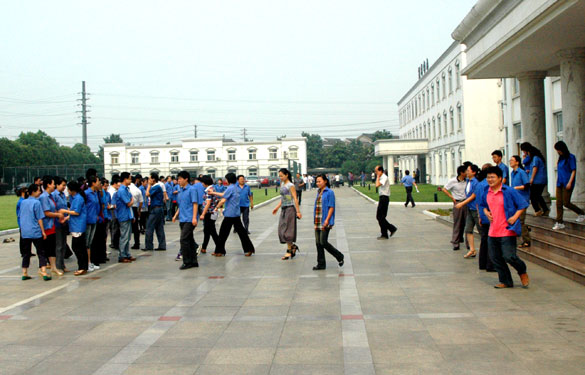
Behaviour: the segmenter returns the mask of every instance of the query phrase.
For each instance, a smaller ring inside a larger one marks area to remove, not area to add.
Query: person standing
[[[44,176],[42,185],[44,192],[39,196],[39,200],[44,213],[43,225],[46,236],[42,241],[42,244],[45,256],[49,263],[52,272],[62,276],[64,272],[57,269],[56,262],[56,221],[61,220],[64,218],[63,214],[57,210],[55,201],[52,194],[55,190],[55,179],[51,176]]]
[[[142,194],[142,199],[143,203],[141,209],[139,221],[139,229],[141,234],[145,234],[146,230],[146,225],[148,217],[148,213],[149,209],[148,199],[146,196],[146,192],[148,184],[148,179],[144,178],[141,182],[139,189]]]
[[[272,212],[275,216],[280,208],[281,212],[279,219],[278,231],[279,239],[281,244],[287,244],[287,253],[280,259],[287,260],[294,258],[299,247],[295,244],[297,236],[297,224],[296,220],[302,218],[297,192],[295,186],[291,180],[292,176],[288,169],[284,168],[279,170],[279,177],[281,181],[280,190],[281,199],[279,203]]]
[[[297,172],[295,180],[294,178],[294,185],[297,195],[299,207],[301,205],[302,199],[302,192],[305,186],[305,182],[299,172],[298,174]]]
[[[118,263],[130,263],[136,259],[130,255],[129,243],[132,235],[131,226],[134,219],[132,210],[133,200],[132,195],[129,190],[131,178],[129,172],[122,172],[120,176],[121,184],[115,196],[116,216],[118,220],[120,229],[120,245]]]
[[[69,210],[64,213],[68,214],[67,219],[72,237],[72,249],[76,256],[78,263],[78,270],[74,272],[75,277],[87,274],[89,262],[85,238],[87,225],[85,195],[79,183],[75,181],[70,181],[67,186],[70,196],[70,201],[71,205]]]
[[[218,217],[218,213],[214,212],[218,202],[217,197],[211,193],[215,191],[215,186],[212,185],[213,181],[210,176],[202,176],[201,181],[206,189],[204,197],[205,206],[200,216],[200,220],[203,220],[204,230],[204,240],[201,249],[201,253],[206,253],[210,238],[212,238],[216,247],[219,240],[215,224]]]
[[[503,154],[501,150],[496,150],[492,152],[492,159],[496,165],[497,166],[502,170],[503,176],[503,184],[509,185],[509,168],[502,162]]]
[[[530,199],[529,178],[522,165],[520,156],[516,155],[513,155],[509,162],[511,169],[512,167],[511,178],[511,187],[515,189],[525,201],[529,204]],[[530,231],[525,223],[526,213],[525,209],[520,216],[520,220],[522,233],[522,243],[519,248],[530,247],[531,244]]]
[[[142,193],[138,186],[141,186],[142,175],[138,174],[132,178],[132,182],[129,187],[129,190],[133,198],[133,202],[132,209],[134,218],[132,222],[132,231],[134,239],[134,243],[131,249],[140,249],[140,234],[139,223],[143,205],[144,201]]]
[[[178,208],[172,219],[174,223],[179,217],[180,235],[180,247],[183,263],[180,267],[180,270],[184,270],[198,266],[197,253],[198,244],[194,240],[193,232],[197,226],[198,222],[198,201],[199,203],[198,191],[195,187],[189,184],[190,180],[190,174],[186,171],[181,171],[178,175],[178,183],[180,188],[177,199],[178,204]]]
[[[507,263],[513,266],[519,274],[523,288],[527,288],[529,284],[529,279],[526,269],[526,264],[516,255],[516,237],[521,235],[521,225],[519,219],[522,213],[529,205],[515,189],[503,184],[502,170],[497,167],[487,169],[487,179],[489,186],[479,205],[490,221],[489,240],[489,253],[499,277],[499,283],[494,287],[498,289],[509,288],[513,287],[513,280]]]
[[[145,246],[144,251],[149,251],[153,250],[162,251],[166,251],[166,243],[164,227],[164,210],[163,206],[165,199],[165,193],[158,181],[158,174],[152,173],[149,180],[149,184],[147,188],[146,195],[150,200],[150,208],[145,237]],[[155,230],[158,242],[158,247],[154,249],[153,239]]]
[[[409,201],[414,209],[416,205],[412,196],[413,185],[418,190],[417,184],[412,176],[410,176],[410,172],[411,171],[407,170],[405,172],[405,176],[401,179],[401,183],[404,185],[406,192],[406,197],[407,195],[406,201],[404,205],[406,206],[407,208]]]
[[[56,244],[55,248],[56,264],[56,268],[55,272],[59,275],[63,274],[68,271],[65,266],[65,256],[67,249],[67,236],[68,230],[67,225],[65,222],[65,217],[55,221],[55,239]],[[57,212],[61,212],[68,209],[67,202],[67,198],[64,192],[66,188],[67,182],[66,180],[60,177],[55,177],[55,182],[56,188],[51,194],[52,198],[56,205]]]
[[[545,159],[540,150],[533,146],[527,142],[521,143],[521,150],[525,152],[530,158],[529,176],[530,178],[530,200],[536,216],[549,216],[550,211],[542,195],[543,192],[547,185],[548,181]]]
[[[456,205],[465,200],[466,196],[465,194],[466,182],[466,167],[462,165],[457,168],[457,176],[449,180],[445,186],[439,189],[444,193],[453,201],[453,226],[451,243],[454,251],[460,250],[460,243],[464,242],[464,230],[467,212],[466,208],[457,208]]]
[[[215,214],[223,206],[225,206],[224,213],[224,218],[220,227],[219,238],[215,251],[212,255],[219,257],[226,255],[225,245],[233,225],[235,228],[240,240],[245,256],[249,257],[255,253],[255,249],[245,229],[242,224],[240,217],[240,200],[239,193],[236,187],[237,180],[235,173],[228,173],[225,177],[229,184],[224,193],[211,192],[209,193],[222,198],[214,210]]]
[[[116,204],[115,196],[120,186],[120,175],[112,175],[111,183],[108,189],[108,192],[110,195],[112,205],[112,209],[110,210],[111,218],[109,227],[111,242],[109,246],[112,249],[119,249],[120,231],[119,223],[116,216],[115,204]]]
[[[173,216],[172,211],[172,207],[173,187],[174,187],[171,176],[168,176],[165,183],[164,184],[165,191],[168,198],[168,199],[165,200],[166,221],[171,221]]]
[[[571,203],[571,196],[575,186],[577,164],[575,155],[571,154],[565,142],[560,141],[553,145],[559,156],[557,167],[556,201],[557,213],[556,222],[552,229],[557,230],[565,229],[563,217],[564,217],[564,207],[566,207],[574,212],[578,215],[576,222],[585,222],[585,213],[582,209]]]
[[[379,200],[377,209],[376,218],[379,224],[381,232],[381,236],[377,240],[385,240],[394,235],[397,230],[397,227],[387,221],[386,217],[388,212],[390,189],[389,177],[385,174],[382,166],[378,165],[375,169],[376,179],[375,184],[379,192]]]
[[[100,209],[100,201],[97,192],[98,188],[97,183],[98,181],[96,175],[90,175],[87,180],[87,189],[85,190],[86,204],[86,218],[87,222],[86,235],[86,246],[88,254],[89,265],[88,266],[88,273],[100,269],[100,267],[91,262],[91,248],[95,235]]]
[[[478,205],[478,214],[480,226],[480,233],[481,239],[480,243],[479,260],[478,264],[480,270],[484,270],[487,272],[495,272],[494,266],[489,255],[489,245],[488,247],[490,222],[488,218],[485,214],[482,209],[479,209],[479,204],[482,200],[484,195],[487,191],[488,183],[486,178],[487,170],[493,166],[489,163],[487,163],[482,166],[481,172],[477,174],[478,183],[475,189],[476,201]]]
[[[18,214],[18,222],[20,226],[21,241],[20,248],[22,260],[21,266],[23,274],[21,278],[23,281],[32,279],[28,274],[28,269],[30,266],[30,260],[32,247],[33,243],[37,251],[39,264],[39,275],[46,281],[51,280],[51,276],[46,272],[47,260],[42,241],[47,238],[44,227],[43,220],[45,217],[41,203],[38,199],[41,194],[41,187],[36,184],[31,184],[28,189],[29,197],[21,202]]]
[[[325,249],[337,260],[339,267],[344,266],[344,255],[332,245],[328,241],[329,232],[333,227],[335,223],[335,197],[334,193],[330,188],[330,184],[325,174],[318,175],[316,179],[318,190],[314,206],[314,220],[315,236],[317,251],[317,265],[313,267],[313,270],[322,270],[326,269]]]
[[[242,222],[245,229],[248,234],[250,234],[249,227],[249,218],[250,210],[254,208],[253,198],[253,194],[250,188],[246,183],[244,175],[238,175],[238,183],[236,187],[239,193],[240,199],[240,209]]]
[[[473,163],[467,169],[467,182],[465,190],[466,198],[463,202],[459,203],[455,206],[459,209],[463,208],[467,205],[467,212],[465,229],[467,244],[470,249],[464,257],[465,258],[475,258],[477,254],[475,247],[474,236],[474,228],[476,228],[480,234],[481,229],[479,224],[478,205],[476,191],[476,187],[479,182],[480,181],[476,178],[479,172],[479,167]]]

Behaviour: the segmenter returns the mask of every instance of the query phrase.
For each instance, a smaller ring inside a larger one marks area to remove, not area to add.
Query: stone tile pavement
[[[422,214],[421,209],[391,206],[389,218],[400,230],[389,241],[377,241],[378,230],[374,205],[347,188],[337,189],[337,224],[329,238],[347,257],[343,269],[328,255],[328,269],[320,272],[311,271],[316,259],[311,217],[314,192],[305,192],[302,210],[305,216],[299,223],[299,255],[291,261],[280,261],[285,248],[277,241],[275,217],[271,215],[271,205],[252,211],[251,220],[252,239],[258,252],[251,259],[243,256],[237,238],[232,235],[227,245],[228,255],[224,259],[201,254],[198,269],[180,271],[174,257],[178,248],[178,224],[167,224],[168,252],[134,253],[140,259],[131,265],[112,263],[86,277],[64,276],[45,283],[37,277],[24,283],[19,278],[18,242],[0,245],[0,374],[422,374],[580,374],[585,372],[585,288],[531,263],[527,267],[533,283],[529,289],[493,290],[496,275],[478,271],[476,261],[463,259],[463,253],[451,251],[449,229]],[[202,242],[202,231],[197,229],[196,240]]]

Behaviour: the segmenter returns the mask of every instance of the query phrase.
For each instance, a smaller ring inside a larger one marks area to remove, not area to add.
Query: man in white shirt
[[[451,242],[455,251],[460,249],[460,243],[464,241],[464,227],[465,227],[467,211],[465,207],[459,208],[456,207],[457,203],[464,201],[466,198],[466,167],[462,165],[457,168],[458,176],[449,180],[445,186],[439,189],[449,197],[454,202],[453,211],[453,217],[454,221]]]
[[[379,199],[376,217],[379,223],[381,231],[381,235],[377,240],[385,240],[394,235],[397,230],[397,228],[386,220],[389,205],[390,185],[388,177],[385,173],[382,166],[376,166],[375,170],[376,178],[376,186],[379,190]]]
[[[142,176],[138,174],[132,178],[132,182],[129,187],[129,190],[132,196],[133,200],[132,210],[133,212],[134,218],[132,222],[132,231],[134,238],[134,243],[131,249],[140,249],[140,236],[139,219],[141,214],[142,208],[144,201],[143,197],[142,192],[138,187],[142,181]]]

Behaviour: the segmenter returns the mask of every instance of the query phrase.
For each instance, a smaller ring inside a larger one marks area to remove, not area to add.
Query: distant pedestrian
[[[582,209],[571,203],[571,196],[575,187],[576,179],[576,171],[577,163],[575,155],[571,154],[565,142],[559,141],[554,146],[559,156],[559,159],[557,163],[557,172],[558,172],[556,188],[556,201],[557,213],[556,222],[553,229],[558,230],[565,229],[563,217],[564,217],[564,207],[566,207],[574,212],[578,215],[576,222],[585,222],[585,213]]]
[[[116,216],[118,220],[120,228],[120,242],[118,262],[121,263],[129,263],[137,259],[131,256],[129,243],[132,235],[132,220],[134,220],[132,209],[133,199],[128,187],[129,187],[131,179],[129,172],[123,172],[120,176],[121,184],[115,196]]]
[[[44,230],[47,237],[43,239],[42,243],[44,254],[48,261],[52,272],[57,273],[60,277],[64,274],[60,269],[58,272],[56,265],[56,222],[64,218],[63,214],[57,210],[56,202],[52,194],[55,190],[55,179],[51,176],[45,176],[43,179],[43,192],[38,198],[41,204],[45,217],[43,220]]]
[[[302,193],[305,186],[305,183],[300,173],[296,173],[296,177],[294,180],[295,192],[296,190],[298,200],[298,204],[301,205],[302,199]]]
[[[313,267],[313,270],[322,270],[326,269],[325,249],[337,260],[339,267],[344,265],[344,255],[333,246],[328,240],[329,233],[335,223],[335,197],[334,193],[330,188],[330,184],[325,174],[317,176],[316,180],[318,188],[317,196],[315,201],[314,210],[314,220],[315,236],[317,251],[317,265]]]
[[[216,222],[218,218],[218,212],[214,212],[219,200],[217,197],[210,193],[214,192],[216,185],[212,185],[213,181],[210,176],[203,176],[201,181],[206,189],[204,197],[205,206],[199,220],[203,220],[204,230],[204,240],[201,248],[201,252],[206,254],[210,238],[213,239],[216,248],[219,241],[219,237],[216,228]]]
[[[55,227],[56,231],[55,235],[56,243],[55,249],[56,263],[56,268],[55,273],[61,275],[68,271],[65,266],[64,259],[65,261],[65,255],[67,251],[67,239],[68,229],[65,222],[65,217],[55,221]],[[67,198],[64,192],[66,188],[67,181],[60,177],[55,177],[55,182],[56,188],[51,194],[54,202],[56,203],[56,208],[57,212],[62,212],[62,210],[67,210],[68,207],[67,202]]]
[[[486,176],[488,169],[492,167],[491,163],[487,163],[482,166],[481,172],[477,174],[478,183],[475,189],[476,200],[478,207],[478,214],[480,226],[480,235],[481,237],[478,264],[480,270],[484,270],[487,272],[495,272],[495,268],[489,254],[489,238],[490,220],[485,214],[483,210],[479,208],[479,202],[481,202],[487,190],[488,184]]]
[[[253,198],[253,194],[243,175],[238,175],[238,184],[236,184],[236,189],[238,190],[240,198],[240,211],[241,215],[242,223],[247,233],[250,234],[249,227],[249,215],[254,206]]]
[[[295,243],[297,239],[297,219],[301,219],[302,217],[295,187],[292,181],[292,175],[288,169],[284,168],[279,170],[279,177],[281,181],[280,193],[281,199],[279,203],[272,212],[275,216],[280,208],[281,212],[278,227],[278,234],[281,245],[287,243],[287,253],[280,259],[287,260],[294,258],[299,248]]]
[[[535,212],[535,216],[549,216],[550,211],[542,195],[548,183],[545,159],[541,151],[527,142],[521,144],[521,150],[525,152],[530,158],[529,176],[530,178],[530,198],[532,206]]]
[[[414,186],[418,193],[418,187],[413,177],[409,175],[411,171],[407,170],[405,172],[405,176],[401,179],[401,183],[404,185],[406,192],[406,198],[405,207],[407,207],[409,202],[412,206],[414,208],[416,205],[412,196],[413,185]]]
[[[86,233],[87,223],[86,214],[85,195],[79,183],[75,181],[71,181],[66,185],[70,195],[70,201],[71,205],[69,210],[64,213],[68,214],[67,218],[72,238],[72,250],[76,256],[78,264],[78,270],[74,272],[75,277],[87,274],[89,261],[87,252],[86,241]]]
[[[140,249],[140,216],[142,213],[142,207],[144,203],[144,200],[142,192],[138,186],[141,186],[142,177],[139,173],[132,178],[132,182],[129,187],[129,190],[132,195],[134,204],[133,202],[132,208],[134,219],[132,222],[132,230],[134,241],[134,243],[131,249]]]
[[[464,242],[464,230],[467,213],[467,208],[457,208],[456,205],[466,199],[465,191],[466,185],[466,167],[462,165],[457,168],[457,176],[449,180],[445,186],[439,189],[444,193],[453,201],[453,228],[451,242],[454,251],[459,250],[460,248],[460,243]]]
[[[375,169],[376,179],[375,184],[379,192],[379,199],[376,216],[381,230],[381,235],[377,240],[384,240],[393,236],[397,229],[394,225],[388,222],[386,218],[388,211],[390,191],[390,186],[388,176],[384,172],[383,167],[378,165]]]

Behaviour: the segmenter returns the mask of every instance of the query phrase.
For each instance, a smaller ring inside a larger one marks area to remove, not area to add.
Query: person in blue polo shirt
[[[174,223],[179,217],[180,235],[180,246],[183,263],[180,268],[182,270],[198,267],[197,256],[197,251],[198,245],[194,239],[193,233],[198,223],[198,201],[199,203],[198,191],[195,187],[189,184],[190,178],[190,174],[186,171],[181,171],[178,175],[178,179],[179,191],[177,199],[178,204],[178,208],[172,220]]]
[[[61,277],[64,273],[56,268],[56,222],[63,219],[63,214],[57,210],[57,206],[52,194],[55,190],[55,179],[51,176],[45,176],[43,179],[43,184],[44,192],[38,197],[45,215],[43,221],[45,232],[47,236],[43,241],[44,253],[49,263],[52,272],[56,273]]]
[[[88,269],[88,257],[85,234],[87,227],[85,197],[85,193],[83,192],[79,183],[75,181],[70,181],[67,186],[70,196],[70,201],[71,205],[69,210],[64,212],[69,215],[66,218],[69,225],[69,230],[72,236],[72,250],[75,254],[78,262],[78,269],[73,275],[78,276],[86,274]]]
[[[134,220],[132,206],[134,200],[129,190],[129,186],[131,182],[131,177],[129,172],[122,172],[120,175],[120,186],[115,195],[116,217],[119,223],[120,229],[119,255],[118,262],[121,263],[129,263],[137,259],[130,255],[129,244],[132,233],[132,220]]]
[[[87,179],[87,188],[84,193],[86,198],[86,218],[87,222],[86,237],[86,246],[88,254],[88,258],[90,262],[88,266],[88,271],[92,272],[101,268],[91,262],[91,248],[96,233],[96,229],[101,208],[100,198],[97,192],[98,188],[98,178],[94,175],[89,175]]]
[[[172,201],[174,185],[171,176],[168,176],[166,181],[164,185],[166,194],[167,194],[168,199],[166,202],[166,221],[171,221],[173,216],[172,209]]]
[[[199,216],[202,213],[204,204],[203,198],[205,194],[205,188],[200,180],[202,176],[201,174],[199,177],[195,179],[195,183],[192,186],[196,188],[198,193],[198,212]]]
[[[529,180],[530,188],[530,200],[536,216],[549,216],[550,211],[542,195],[544,190],[548,184],[548,180],[546,166],[546,162],[544,157],[540,150],[535,147],[528,142],[521,143],[521,150],[524,151],[527,156],[530,156]]]
[[[578,215],[576,222],[585,222],[585,212],[580,208],[572,203],[571,202],[571,196],[575,187],[577,162],[575,155],[571,154],[565,142],[560,141],[553,145],[559,156],[557,166],[558,176],[557,174],[556,195],[556,199],[557,215],[556,222],[553,228],[555,230],[560,230],[565,228],[563,217],[564,206],[574,212]]]
[[[479,204],[486,193],[489,186],[486,177],[488,169],[492,167],[491,163],[487,163],[482,166],[481,172],[476,175],[476,179],[479,181],[476,186],[474,192],[476,196],[475,202],[478,209],[478,214],[480,226],[480,234],[481,238],[478,264],[480,270],[484,270],[487,272],[495,272],[494,266],[489,255],[489,245],[488,247],[489,237],[490,221],[483,211],[484,210],[479,209]]]
[[[225,177],[230,184],[224,193],[211,192],[209,193],[221,197],[220,201],[213,212],[217,212],[221,207],[225,206],[223,222],[220,227],[219,238],[215,251],[212,255],[217,256],[226,256],[225,245],[233,225],[240,239],[245,256],[251,256],[255,251],[254,247],[245,229],[242,224],[240,217],[240,201],[239,192],[235,185],[237,181],[235,173],[228,173]]]
[[[313,270],[322,270],[326,269],[325,250],[335,257],[340,267],[344,265],[344,255],[328,242],[329,233],[335,223],[335,197],[334,193],[330,188],[329,181],[325,174],[317,176],[316,181],[318,189],[314,207],[314,219],[315,235],[317,251],[317,265],[313,267]]]
[[[503,176],[503,184],[509,185],[509,168],[502,162],[503,156],[503,154],[501,150],[496,150],[492,152],[492,159],[497,166],[502,170]]]
[[[479,218],[478,214],[475,190],[478,183],[476,176],[479,172],[479,167],[473,163],[467,169],[467,182],[465,191],[467,199],[457,204],[456,208],[460,209],[467,205],[467,212],[465,230],[467,242],[470,250],[463,258],[475,258],[477,253],[475,249],[474,238],[474,227],[481,233],[481,229],[479,225]]]
[[[254,208],[253,198],[253,194],[250,188],[246,183],[245,178],[242,174],[237,177],[239,183],[235,186],[239,192],[240,198],[240,209],[242,222],[245,229],[248,234],[250,234],[249,227],[249,216],[250,210]]]
[[[42,242],[47,237],[45,231],[43,223],[45,215],[41,206],[41,202],[37,199],[41,193],[41,189],[39,185],[35,184],[31,184],[28,189],[29,197],[21,202],[18,215],[18,222],[20,226],[21,240],[21,245],[20,247],[22,259],[22,280],[28,280],[32,278],[28,275],[28,269],[30,265],[31,250],[33,243],[37,250],[39,265],[39,274],[46,281],[51,280],[51,276],[46,273],[47,260]]]
[[[67,271],[64,260],[67,249],[67,234],[68,232],[67,225],[63,222],[65,218],[55,221],[56,229],[56,245],[55,249],[56,259],[56,268],[55,272],[60,275],[65,273]],[[61,212],[68,209],[67,202],[67,198],[64,192],[67,184],[66,180],[60,177],[55,177],[56,188],[51,195],[56,204],[56,208],[58,212]]]
[[[222,178],[218,178],[215,185],[213,185],[213,189],[215,192],[222,193],[226,190],[226,187],[224,186]]]
[[[165,193],[160,184],[156,183],[159,181],[159,177],[157,173],[152,173],[149,179],[149,183],[147,188],[146,195],[150,200],[150,208],[145,237],[145,247],[142,251],[149,251],[154,250],[153,238],[155,230],[157,236],[158,244],[157,251],[166,251],[166,243],[164,227],[164,199]]]
[[[410,201],[412,206],[414,209],[415,205],[415,204],[414,200],[412,196],[413,185],[417,190],[418,192],[418,188],[415,182],[415,179],[410,175],[410,171],[406,169],[405,174],[405,175],[401,180],[401,182],[404,186],[406,191],[407,197],[406,201],[404,205],[407,207]]]
[[[511,185],[528,204],[530,201],[529,177],[522,165],[520,155],[513,155],[510,160],[510,167],[512,168],[511,177]],[[519,247],[523,248],[526,247],[530,247],[531,241],[529,229],[525,223],[526,211],[524,210],[520,217],[522,232],[522,243]]]

